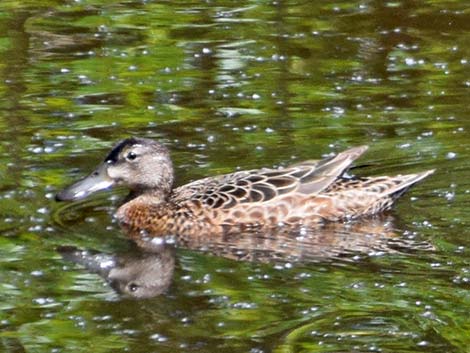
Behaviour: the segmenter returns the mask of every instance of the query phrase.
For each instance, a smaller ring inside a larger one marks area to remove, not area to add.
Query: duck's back
[[[270,169],[266,168],[244,171],[202,179],[185,185],[174,190],[171,199],[174,203],[186,200],[198,200],[205,207],[216,209],[230,209],[242,205],[246,207],[255,204],[265,204],[273,202],[286,195],[312,196],[320,193],[331,185],[350,165],[356,159],[366,150],[366,145],[345,151],[336,156],[319,161],[308,161],[280,169]]]

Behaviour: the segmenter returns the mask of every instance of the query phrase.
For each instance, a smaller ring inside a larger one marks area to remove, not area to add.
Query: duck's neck
[[[162,203],[167,201],[170,194],[172,190],[152,189],[141,189],[137,190],[131,190],[123,202],[126,203],[132,200],[143,199],[151,200],[152,203]]]

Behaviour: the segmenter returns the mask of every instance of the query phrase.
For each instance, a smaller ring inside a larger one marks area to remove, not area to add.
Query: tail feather
[[[342,179],[334,184],[330,188],[326,194],[332,198],[338,208],[344,212],[344,217],[354,217],[370,215],[390,209],[398,198],[406,192],[411,186],[433,173],[434,169],[415,174],[401,175],[390,177],[386,176],[354,179]],[[329,214],[324,218],[328,218]]]
[[[420,173],[397,176],[395,179],[396,181],[396,185],[383,191],[382,195],[385,196],[391,197],[395,199],[399,197],[404,193],[412,186],[421,180],[434,173],[435,169],[431,170],[428,170]]]

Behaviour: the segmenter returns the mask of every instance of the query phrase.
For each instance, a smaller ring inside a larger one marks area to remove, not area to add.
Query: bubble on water
[[[184,317],[180,320],[183,324],[187,324],[191,323],[191,319],[188,317]]]
[[[206,284],[210,282],[211,280],[211,275],[209,274],[205,274],[202,279],[202,283]]]
[[[426,220],[422,222],[423,226],[430,227],[432,227],[432,224],[428,221]]]
[[[43,214],[47,214],[49,211],[46,207],[42,207],[42,208],[37,209],[37,213]]]
[[[457,157],[457,153],[453,152],[448,152],[446,155],[446,159],[455,159]]]
[[[232,305],[233,308],[240,309],[247,309],[245,310],[256,309],[257,307],[257,305],[255,303],[243,302],[237,302]]]
[[[33,303],[40,305],[45,305],[54,303],[54,300],[51,298],[45,298],[41,297],[39,298],[35,298],[33,299]]]
[[[103,261],[99,263],[99,267],[103,269],[105,269],[110,268],[115,266],[115,261],[113,260],[106,260],[108,261]]]
[[[34,148],[30,149],[30,151],[36,154],[42,153],[43,152],[43,148],[41,147],[32,147]]]
[[[455,197],[455,193],[453,192],[446,192],[444,196],[448,201],[452,201]]]
[[[167,337],[162,335],[158,333],[157,333],[150,335],[150,339],[154,340],[158,342],[164,342],[168,340],[168,338]]]

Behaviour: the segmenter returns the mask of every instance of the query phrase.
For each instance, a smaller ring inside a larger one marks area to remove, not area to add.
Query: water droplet
[[[453,152],[448,152],[446,155],[446,159],[455,159],[457,155],[457,153]]]

